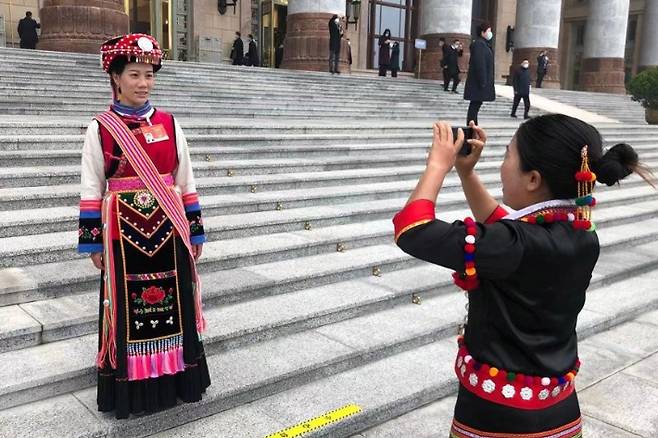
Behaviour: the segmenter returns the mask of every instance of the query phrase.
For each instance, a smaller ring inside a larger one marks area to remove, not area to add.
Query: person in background
[[[32,17],[32,11],[27,11],[25,17],[19,21],[18,28],[18,34],[20,38],[20,48],[27,49],[36,49],[36,45],[38,41],[38,37],[36,29],[40,29],[40,24],[35,21]]]
[[[397,77],[397,74],[400,69],[400,49],[399,42],[395,41],[397,42],[392,43],[390,64],[391,74],[392,77]]]
[[[542,83],[544,78],[548,71],[549,59],[547,55],[545,50],[542,50],[539,54],[537,58],[537,73],[536,88],[542,88]]]
[[[444,90],[447,91],[449,82],[449,76],[447,67],[446,63],[448,56],[448,47],[445,42],[445,38],[440,37],[439,41],[439,45],[442,54],[440,62],[440,66],[442,71]]]
[[[252,34],[248,34],[249,41],[247,59],[248,57],[248,64],[246,65],[252,66],[256,66],[256,67],[260,66],[257,46],[256,42]]]
[[[351,42],[349,38],[346,38],[348,54],[347,59],[348,57],[348,63],[350,67],[350,69],[353,63],[351,46]]]
[[[244,51],[244,46],[243,42],[241,38],[241,33],[236,31],[235,35],[235,39],[233,43],[231,54],[230,56],[233,61],[232,64],[235,65],[243,65]]]
[[[338,15],[334,14],[329,21],[328,25],[329,31],[329,50],[330,54],[329,59],[329,71],[333,74],[340,74],[338,67],[340,58],[341,40],[343,33],[342,27]]]
[[[275,68],[280,68],[281,63],[282,63],[284,51],[284,45],[282,41],[277,47],[275,50]]]
[[[493,39],[493,34],[489,23],[485,22],[478,26],[478,38],[470,45],[470,58],[468,74],[464,91],[464,99],[470,101],[467,116],[467,125],[473,120],[478,125],[478,116],[481,105],[485,101],[495,101],[494,73],[494,55],[489,43]]]
[[[385,77],[390,65],[390,41],[391,33],[390,29],[385,29],[384,33],[380,36],[378,41],[379,47],[379,76]]]
[[[511,118],[516,118],[516,111],[522,98],[524,102],[524,120],[529,118],[530,101],[529,98],[531,80],[529,70],[529,61],[525,58],[518,69],[516,69],[513,75],[513,80],[514,96],[513,105],[511,113]]]
[[[444,81],[444,91],[448,91],[448,87],[451,80],[453,81],[452,92],[457,94],[457,88],[460,82],[459,74],[460,72],[458,58],[463,56],[463,46],[459,40],[454,40],[452,44],[448,48],[446,52],[447,56],[444,60],[445,67],[444,68],[444,73],[447,72],[447,81]]]

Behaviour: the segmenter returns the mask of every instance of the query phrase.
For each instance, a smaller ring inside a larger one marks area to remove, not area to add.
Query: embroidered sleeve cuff
[[[78,252],[81,253],[94,253],[103,252],[103,245],[102,243],[100,244],[79,244],[78,247]]]
[[[190,237],[190,241],[192,245],[196,245],[205,243],[207,240],[207,238],[205,234],[201,235],[198,235],[194,236],[194,235]]]
[[[81,200],[80,206],[78,248],[79,252],[101,252],[103,249],[103,237],[102,232],[103,228],[101,214],[101,200]]]
[[[496,208],[486,220],[484,223],[487,224],[491,224],[497,222],[501,219],[509,214],[504,208],[499,205]]]
[[[182,198],[186,213],[195,212],[201,212],[201,207],[199,202],[199,198],[197,193],[189,193],[182,196]]]
[[[394,216],[393,220],[395,231],[395,240],[397,241],[403,233],[415,227],[429,222],[435,220],[435,203],[429,200],[423,199],[419,199],[410,203]]]

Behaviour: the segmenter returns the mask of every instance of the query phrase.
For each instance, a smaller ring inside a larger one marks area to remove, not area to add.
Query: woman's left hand
[[[447,173],[451,170],[455,163],[458,152],[462,146],[464,141],[464,133],[461,127],[458,131],[458,136],[456,140],[453,139],[451,126],[446,121],[439,121],[433,125],[433,143],[427,161],[427,168],[432,167],[442,169]]]
[[[195,262],[196,261],[198,261],[201,256],[202,252],[203,244],[194,244],[196,245],[192,245],[192,250]]]

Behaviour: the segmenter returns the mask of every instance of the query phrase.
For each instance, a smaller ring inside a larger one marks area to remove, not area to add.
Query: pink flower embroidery
[[[83,228],[79,228],[79,237],[81,237],[84,233],[84,232]]]
[[[95,237],[94,238],[98,236],[100,234],[100,230],[98,228],[94,228],[91,230],[91,234]]]

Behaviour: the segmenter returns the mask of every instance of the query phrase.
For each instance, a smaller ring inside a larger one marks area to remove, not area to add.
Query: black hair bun
[[[593,169],[597,176],[598,181],[607,185],[612,186],[629,175],[633,172],[638,163],[638,154],[629,144],[621,143],[614,146],[606,152],[600,160],[596,163]]]

